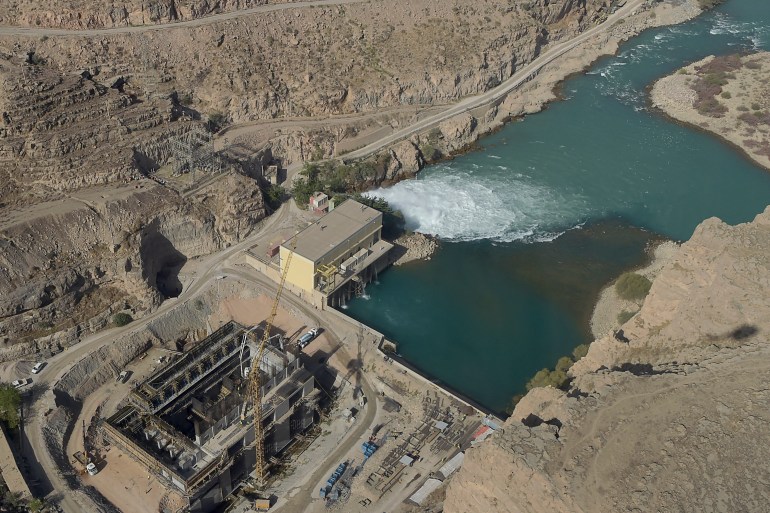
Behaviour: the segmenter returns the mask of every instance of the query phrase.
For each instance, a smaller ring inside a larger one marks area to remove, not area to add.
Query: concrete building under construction
[[[211,512],[246,480],[254,470],[256,458],[247,379],[252,354],[256,354],[256,344],[241,325],[231,321],[137,386],[129,396],[129,404],[103,423],[104,434],[108,441],[138,461],[184,499],[188,512]],[[262,374],[263,422],[265,461],[269,465],[313,424],[318,396],[313,376],[291,352],[282,351],[278,345],[267,346],[258,367]]]

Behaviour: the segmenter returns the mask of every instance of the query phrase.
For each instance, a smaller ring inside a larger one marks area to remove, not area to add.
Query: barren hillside
[[[218,13],[234,11],[267,4],[269,0],[155,0],[147,1],[133,0],[117,1],[95,0],[51,0],[44,2],[33,0],[21,0],[16,2],[4,2],[0,7],[0,23],[27,26],[75,28],[90,28],[163,23],[193,19]],[[268,3],[283,3],[279,0],[273,0]]]
[[[443,103],[488,89],[512,74],[517,67],[532,60],[544,45],[569,37],[598,22],[607,11],[608,0],[574,0],[514,2],[452,0],[448,2],[392,0],[268,12],[189,28],[170,25],[162,30],[94,37],[87,46],[80,37],[52,37],[47,39],[7,38],[2,42],[10,53],[34,49],[37,55],[69,74],[87,68],[98,74],[124,77],[135,87],[147,92],[177,92],[189,105],[205,114],[222,112],[235,122],[253,119],[358,112],[402,104],[419,105]]]
[[[444,505],[448,513],[471,511],[506,512],[581,512],[658,511],[662,512],[767,511],[770,507],[768,460],[770,456],[770,392],[767,386],[770,372],[770,219],[770,207],[753,222],[731,227],[714,218],[703,222],[656,279],[641,311],[623,327],[628,344],[609,336],[593,343],[587,356],[570,369],[574,377],[569,393],[550,388],[533,389],[518,405],[500,433],[479,448],[469,450],[461,471],[450,485]]]

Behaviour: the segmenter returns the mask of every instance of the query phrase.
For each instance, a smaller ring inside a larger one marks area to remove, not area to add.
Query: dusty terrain
[[[739,147],[752,159],[770,170],[770,89],[767,84],[770,79],[770,52],[761,52],[745,56],[709,57],[680,69],[674,74],[657,81],[652,90],[652,102],[674,119],[693,125],[715,134]]]
[[[767,460],[770,448],[765,442],[770,432],[770,396],[766,384],[770,374],[770,303],[770,207],[751,223],[729,226],[716,219],[705,220],[660,271],[640,312],[624,326],[629,343],[618,342],[610,335],[593,342],[588,353],[570,371],[574,379],[568,393],[551,388],[535,389],[524,397],[504,426],[504,433],[493,436],[482,448],[469,450],[463,468],[449,486],[443,511],[533,512],[542,511],[574,512],[659,511],[705,512],[728,511],[766,511],[770,505]]]

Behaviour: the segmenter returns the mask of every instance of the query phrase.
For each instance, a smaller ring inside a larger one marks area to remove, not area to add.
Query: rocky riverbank
[[[415,232],[402,235],[394,241],[396,258],[394,265],[399,266],[417,260],[430,260],[432,256],[438,247],[438,241],[431,237],[420,233]]]
[[[770,170],[770,99],[767,86],[770,70],[770,52],[761,52],[743,56],[736,55],[717,57],[711,56],[682,68],[672,75],[663,78],[656,82],[651,93],[652,103],[674,119],[714,134],[736,146],[761,166]]]
[[[432,130],[413,136],[410,140],[414,153],[422,158],[414,158],[409,161],[430,163],[462,153],[473,147],[480,137],[500,129],[509,120],[540,112],[550,102],[558,99],[557,88],[562,81],[573,74],[582,72],[600,57],[613,54],[617,51],[621,43],[649,28],[678,24],[693,18],[702,12],[697,0],[683,0],[676,2],[644,3],[628,17],[617,22],[606,31],[597,34],[562,55],[536,73],[533,78],[509,94],[500,102],[487,107],[481,107],[447,120]],[[405,170],[415,175],[421,166]]]
[[[641,308],[643,300],[639,301],[625,300],[618,295],[613,282],[603,289],[595,306],[590,323],[592,335],[597,339],[607,335],[613,330],[619,329],[624,322],[620,322],[619,316],[625,312],[629,315],[635,315]],[[669,263],[677,252],[679,245],[672,241],[666,241],[656,246],[651,252],[651,261],[647,266],[633,271],[653,281],[665,265]]]
[[[700,224],[691,239],[672,251],[668,262],[663,264],[639,313],[624,326],[627,344],[605,335],[591,345],[587,355],[572,366],[570,391],[542,387],[531,391],[519,403],[501,430],[481,446],[467,450],[464,465],[448,486],[444,509],[448,513],[473,511],[521,513],[525,512],[596,513],[623,511],[766,511],[770,506],[770,491],[756,489],[752,483],[770,480],[766,463],[770,448],[764,441],[770,434],[770,392],[765,384],[770,377],[770,302],[770,206],[752,222],[730,226],[713,217]]]

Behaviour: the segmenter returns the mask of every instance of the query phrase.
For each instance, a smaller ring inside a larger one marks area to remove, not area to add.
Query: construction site
[[[45,371],[36,379],[51,380],[56,394],[41,398],[36,451],[47,450],[53,460],[46,462],[53,490],[65,490],[59,503],[65,511],[130,511],[134,513],[246,513],[258,511],[319,512],[334,509],[359,512],[394,511],[434,502],[434,491],[462,460],[464,449],[479,441],[485,412],[421,375],[398,357],[396,343],[334,308],[364,290],[391,262],[393,244],[382,239],[382,213],[349,199],[322,212],[285,205],[256,236],[211,258],[183,261],[177,275],[179,295],[114,335],[112,331],[92,338],[94,351],[83,345],[47,357]]]
[[[148,471],[161,476],[174,491],[179,493],[187,510],[194,512],[210,512],[235,490],[252,479],[260,480],[265,476],[271,461],[307,431],[314,421],[318,400],[313,377],[291,352],[283,351],[280,336],[263,349],[258,369],[249,370],[249,364],[259,350],[245,328],[231,321],[220,328],[179,359],[151,376],[131,392],[128,404],[103,423],[106,440],[146,466]],[[262,445],[255,441],[254,407],[248,407],[249,372],[260,372],[261,426]],[[255,451],[258,444],[264,448],[264,457],[257,459]]]

